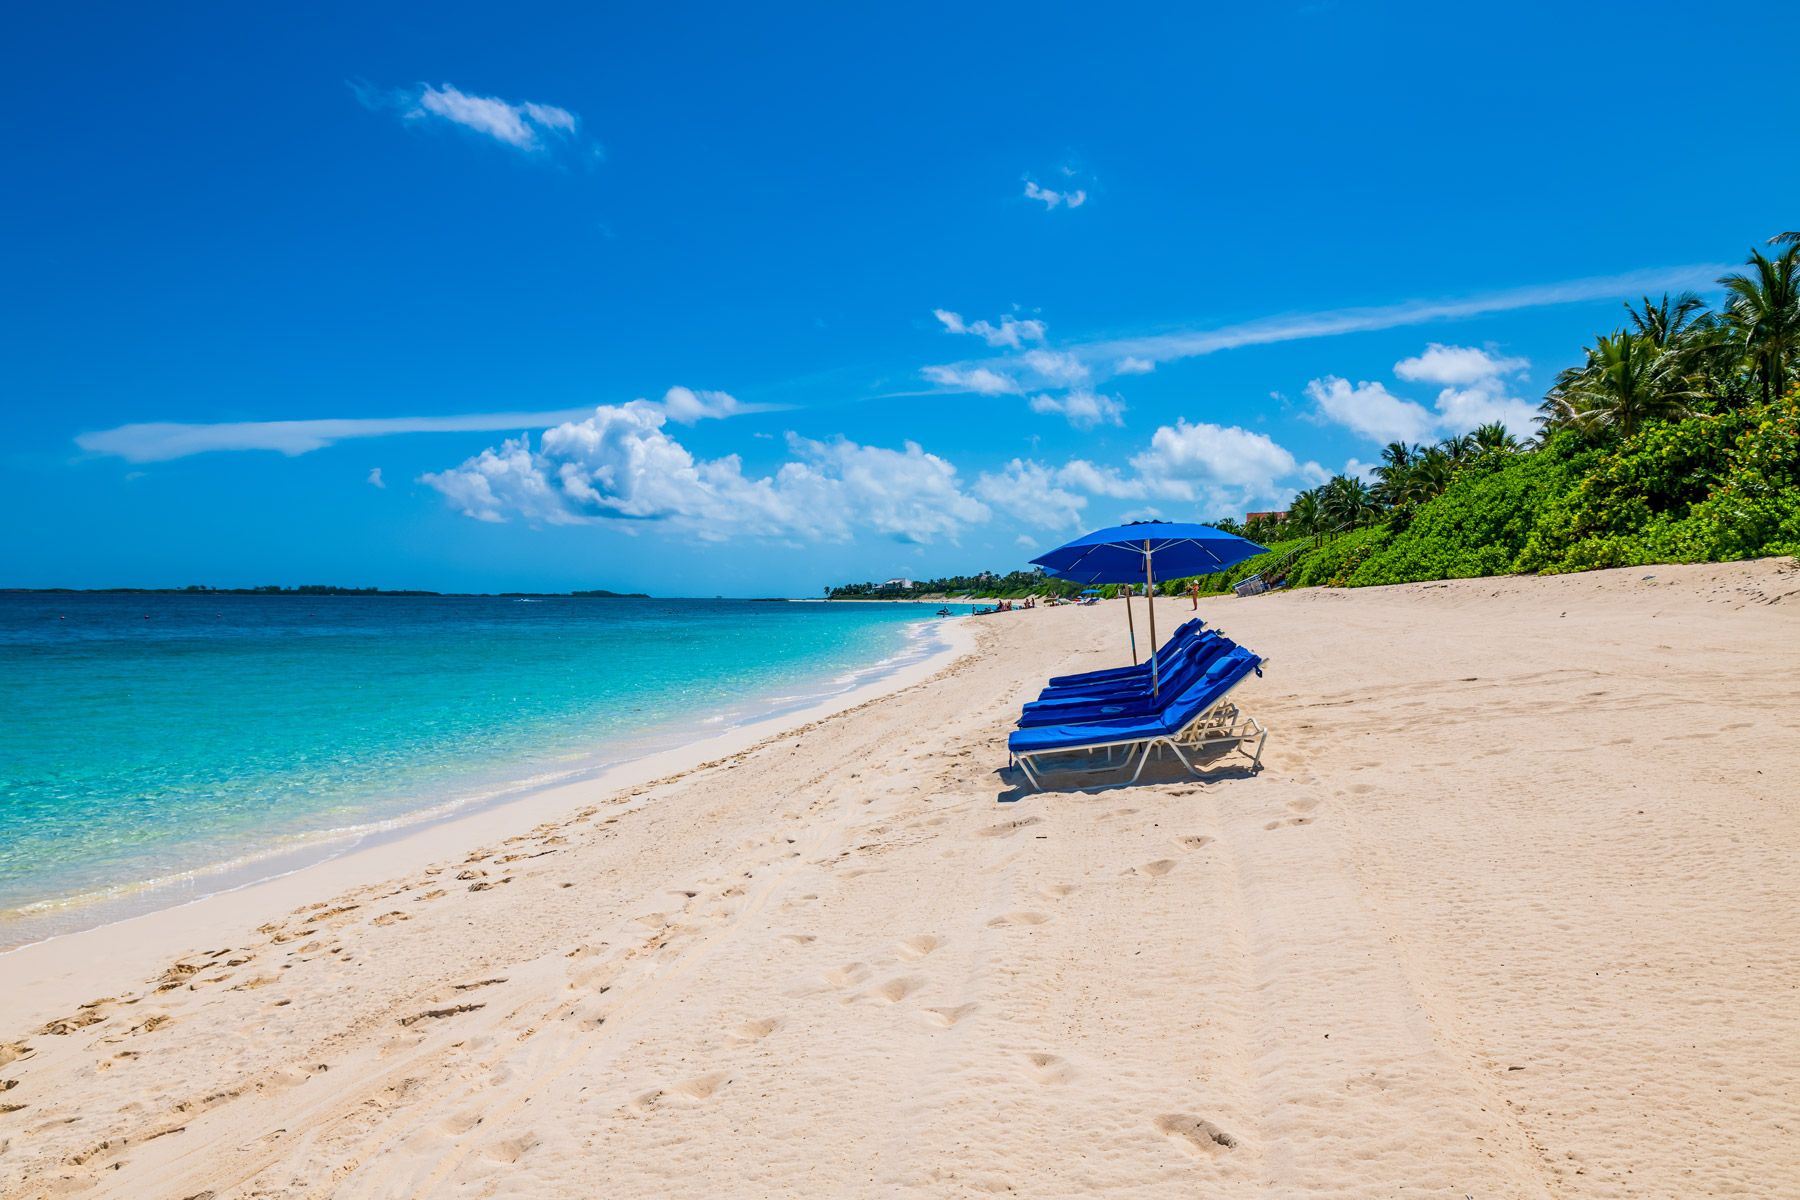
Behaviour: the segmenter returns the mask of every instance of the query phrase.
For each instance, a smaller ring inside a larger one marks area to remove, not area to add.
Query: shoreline
[[[439,813],[428,807],[348,842],[325,852],[297,865],[218,886],[202,894],[0,948],[0,967],[29,981],[13,989],[14,997],[43,989],[48,980],[67,977],[70,968],[91,957],[131,961],[133,943],[197,937],[203,933],[220,936],[243,921],[246,909],[267,910],[271,917],[284,910],[293,895],[355,886],[419,868],[425,862],[478,841],[525,829],[612,793],[702,769],[708,762],[748,750],[785,733],[914,686],[975,651],[971,626],[953,620],[928,626],[942,644],[914,661],[900,662],[870,679],[796,707],[782,707],[722,729],[605,764],[573,778],[468,802]],[[33,1002],[53,1007],[70,1002],[54,995]],[[878,670],[885,661],[851,672],[852,676]]]
[[[0,906],[0,955],[44,941],[250,887],[356,851],[407,836],[412,831],[604,777],[611,770],[649,756],[681,748],[712,735],[800,713],[942,653],[946,644],[935,621],[908,621],[904,644],[886,657],[836,673],[822,671],[811,683],[769,689],[749,713],[726,709],[675,722],[664,720],[592,743],[576,765],[527,767],[527,759],[470,764],[459,774],[437,782],[438,797],[426,801],[430,791],[409,792],[348,815],[348,823],[287,831],[269,831],[265,837],[222,857],[78,891],[56,891],[25,902]]]

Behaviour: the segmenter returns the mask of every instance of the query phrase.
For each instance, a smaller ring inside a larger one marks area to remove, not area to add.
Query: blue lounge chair
[[[1150,672],[1149,662],[1134,665],[1055,677],[1048,681],[1050,687],[1084,686],[1106,680],[1130,679],[1140,677],[1148,679]],[[1155,654],[1159,670],[1166,669],[1165,659],[1180,652],[1188,640],[1201,631],[1205,622],[1196,618],[1180,626]]]
[[[1146,715],[1159,711],[1178,697],[1218,659],[1237,646],[1230,639],[1206,633],[1182,656],[1173,662],[1155,690],[1147,680],[1127,685],[1087,691],[1072,689],[1046,690],[1039,700],[1025,704],[1019,723],[1020,727],[1061,724]]]
[[[1250,759],[1252,772],[1259,769],[1266,730],[1227,699],[1231,691],[1248,675],[1261,673],[1261,658],[1235,645],[1206,666],[1191,683],[1156,710],[1139,715],[1019,728],[1010,736],[1008,746],[1013,759],[1034,788],[1042,788],[1047,771],[1043,758],[1104,755],[1105,763],[1077,768],[1086,772],[1121,769],[1116,756],[1123,750],[1125,768],[1137,760],[1129,781],[1136,782],[1154,751],[1167,748],[1192,772],[1197,768],[1188,755],[1216,745],[1230,746]],[[1254,750],[1245,749],[1254,740]]]

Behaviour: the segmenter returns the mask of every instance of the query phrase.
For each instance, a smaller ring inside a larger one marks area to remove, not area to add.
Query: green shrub
[[[1347,586],[1352,574],[1372,555],[1384,547],[1393,535],[1384,525],[1373,525],[1341,535],[1322,544],[1302,557],[1288,577],[1289,587],[1320,586]]]
[[[1584,456],[1573,442],[1562,441],[1536,453],[1521,455],[1489,455],[1464,468],[1441,495],[1414,508],[1410,519],[1385,548],[1362,564],[1348,581],[1355,586],[1509,574],[1551,498],[1563,490]]]

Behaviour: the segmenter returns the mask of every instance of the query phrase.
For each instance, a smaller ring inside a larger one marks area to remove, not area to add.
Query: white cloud
[[[1405,327],[1507,311],[1670,290],[1711,287],[1720,274],[1737,268],[1722,263],[1655,269],[1509,289],[1456,299],[1412,302],[1378,307],[1345,309],[1265,319],[1214,328],[1092,342],[1074,348],[1084,359],[1098,361],[1131,357],[1161,363],[1242,347]]]
[[[353,418],[216,423],[212,424],[158,422],[133,424],[76,436],[76,443],[88,452],[118,456],[133,462],[164,461],[212,451],[269,450],[292,456],[318,450],[342,440],[421,433],[491,432],[540,426],[581,416],[591,410],[585,408],[547,412],[510,412],[443,417]]]
[[[1091,371],[1079,358],[1067,352],[1044,349],[1034,349],[1023,353],[1019,358],[1024,365],[1051,386],[1073,386],[1087,382],[1091,377]]]
[[[1025,181],[1024,197],[1045,203],[1046,211],[1055,209],[1060,205],[1073,209],[1081,206],[1087,201],[1087,193],[1083,190],[1058,191],[1042,187],[1028,177]]]
[[[385,489],[386,485],[382,476],[382,468],[376,467],[368,472],[367,482],[371,485],[379,489]]]
[[[967,324],[958,313],[943,309],[934,309],[933,314],[949,333],[981,336],[990,346],[1020,349],[1025,341],[1043,342],[1048,328],[1042,320],[1029,318],[1020,319],[1008,314],[1002,316],[997,326],[984,319]]]
[[[790,460],[768,477],[747,476],[737,455],[698,460],[664,429],[672,413],[663,405],[637,401],[598,408],[586,419],[546,429],[535,452],[528,437],[509,440],[450,469],[420,477],[465,515],[488,522],[518,518],[544,524],[575,524],[609,520],[663,522],[708,541],[737,536],[843,541],[864,528],[908,543],[954,537],[964,525],[988,519],[987,507],[961,491],[954,466],[909,441],[898,451],[841,440],[816,441],[789,434]]]
[[[1058,482],[1092,494],[1104,495],[1116,499],[1135,499],[1144,497],[1148,490],[1145,480],[1126,478],[1117,468],[1098,466],[1086,460],[1077,459],[1068,461],[1057,473]]]
[[[1082,510],[1088,502],[1085,497],[1062,486],[1057,473],[1037,462],[1015,458],[998,474],[982,473],[973,489],[975,495],[992,507],[1027,523],[1047,528],[1067,528],[1079,524]]]
[[[370,109],[396,111],[404,121],[425,123],[444,121],[529,153],[547,152],[554,144],[578,142],[578,115],[560,106],[531,101],[512,101],[467,93],[447,82],[437,86],[422,84],[410,88],[383,90],[359,83],[350,84],[359,101]]]
[[[1352,456],[1344,465],[1341,474],[1348,477],[1358,479],[1367,484],[1373,484],[1377,478],[1375,471],[1377,464],[1373,463],[1366,463]],[[1322,478],[1309,481],[1313,487],[1328,480]]]
[[[1502,379],[1490,378],[1475,381],[1465,388],[1449,387],[1440,391],[1436,400],[1437,419],[1440,431],[1446,434],[1464,434],[1482,424],[1500,422],[1516,437],[1528,437],[1535,431],[1538,414],[1538,404],[1508,394],[1510,390]]]
[[[439,417],[353,418],[217,423],[141,423],[76,436],[77,445],[88,452],[118,456],[134,462],[164,461],[212,451],[270,450],[294,457],[346,440],[411,434],[509,431],[548,426],[583,418],[595,410],[587,407],[546,412],[506,412]],[[698,420],[771,410],[771,406],[744,405],[725,392],[691,390],[680,386],[669,389],[657,407],[678,423],[691,424]]]
[[[1464,385],[1502,375],[1521,372],[1529,366],[1528,359],[1499,357],[1479,348],[1447,345],[1433,342],[1420,355],[1402,360],[1394,365],[1395,375],[1402,380],[1450,385]]]
[[[1062,414],[1075,429],[1090,429],[1102,424],[1122,425],[1125,406],[1118,398],[1079,388],[1059,395],[1041,394],[1032,396],[1028,403],[1033,412]]]
[[[1334,375],[1308,382],[1305,390],[1324,417],[1375,441],[1417,441],[1428,436],[1436,424],[1433,414],[1417,403],[1396,397],[1379,382],[1363,382],[1355,384]]]
[[[1241,490],[1247,496],[1265,496],[1276,489],[1277,481],[1295,473],[1299,466],[1291,453],[1265,435],[1234,426],[1194,423],[1179,418],[1175,426],[1161,426],[1152,437],[1150,448],[1131,459],[1133,467],[1147,479],[1166,481],[1169,485],[1193,485]]]
[[[1482,349],[1431,343],[1423,353],[1396,363],[1395,372],[1401,379],[1448,384],[1439,391],[1431,408],[1392,395],[1381,383],[1350,384],[1337,376],[1312,381],[1306,388],[1322,415],[1374,441],[1423,441],[1434,435],[1459,435],[1485,423],[1500,422],[1517,437],[1528,434],[1535,426],[1537,405],[1512,394],[1513,387],[1504,376],[1522,374],[1530,365],[1525,358],[1501,357]]]
[[[929,366],[922,369],[921,374],[926,380],[949,390],[975,393],[981,395],[1021,394],[1024,390],[1015,379],[985,367]]]
[[[1127,356],[1118,360],[1114,365],[1113,372],[1117,375],[1128,375],[1145,374],[1153,372],[1155,368],[1155,363],[1149,359],[1131,356]]]
[[[683,424],[692,424],[701,419],[721,419],[743,411],[743,407],[732,395],[719,391],[696,391],[680,386],[674,386],[665,393],[662,404],[669,418]]]

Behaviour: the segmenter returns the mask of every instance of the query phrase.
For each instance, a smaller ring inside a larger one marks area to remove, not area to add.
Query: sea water
[[[0,948],[191,898],[340,852],[372,835],[594,773],[614,763],[839,694],[937,649],[930,610],[915,605],[569,598],[0,593]]]

